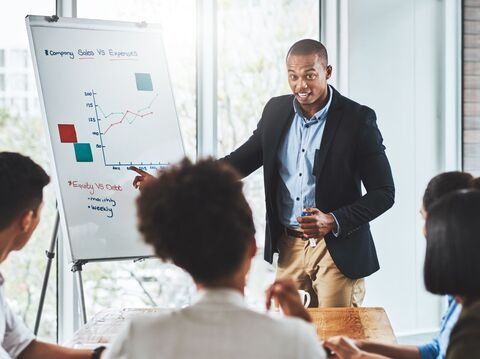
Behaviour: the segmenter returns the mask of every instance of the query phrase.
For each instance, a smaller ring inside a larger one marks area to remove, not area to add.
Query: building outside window
[[[28,81],[34,82],[33,71],[28,60],[28,38],[23,20],[28,13],[53,14],[55,9],[55,2],[51,0],[24,0],[9,3],[7,8],[3,3],[0,7],[9,11],[0,11],[0,33],[7,36],[0,36],[0,151],[16,151],[29,156],[41,165],[51,174],[52,170],[46,145],[43,121],[39,110],[28,111],[28,100],[37,97],[35,88],[28,92]],[[1,271],[5,279],[5,290],[11,307],[24,321],[33,330],[46,264],[45,251],[49,246],[55,215],[55,197],[53,186],[49,185],[44,192],[44,206],[40,223],[31,240],[22,251],[11,253],[6,261],[1,266]],[[52,270],[38,338],[55,341],[57,336],[56,289],[56,271]],[[9,86],[13,83],[13,88]]]

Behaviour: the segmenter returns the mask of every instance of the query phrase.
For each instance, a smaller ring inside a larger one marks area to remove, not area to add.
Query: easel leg
[[[58,236],[59,222],[60,219],[58,209],[57,211],[54,228],[50,244],[50,248],[45,253],[47,257],[47,264],[43,282],[42,289],[40,297],[39,305],[36,318],[34,330],[34,334],[37,335],[38,333],[42,313],[47,289],[52,262],[55,256],[55,249],[57,241]]]
[[[73,264],[72,268],[72,272],[77,273],[77,279],[78,291],[80,299],[80,307],[82,318],[83,324],[87,324],[87,319],[85,301],[83,285],[82,274],[82,266],[87,263],[84,261],[78,261]]]

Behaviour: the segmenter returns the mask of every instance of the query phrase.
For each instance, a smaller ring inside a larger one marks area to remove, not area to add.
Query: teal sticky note
[[[91,147],[89,143],[74,143],[74,146],[75,154],[77,162],[93,162],[93,157]]]
[[[153,86],[151,76],[149,73],[135,73],[136,83],[138,92],[139,91],[153,91]]]

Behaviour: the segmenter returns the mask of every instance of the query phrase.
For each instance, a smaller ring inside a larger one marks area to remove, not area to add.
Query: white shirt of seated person
[[[300,319],[289,317],[275,317],[253,311],[247,308],[243,297],[239,292],[229,289],[209,289],[200,291],[200,299],[192,306],[176,311],[147,318],[138,318],[128,323],[105,353],[102,359],[152,358],[199,359],[225,358],[238,359],[253,358],[272,359],[311,358],[324,359],[326,355],[313,325]]]
[[[1,342],[0,355],[0,359],[4,359],[17,358],[24,349],[35,339],[34,335],[16,315],[12,311],[5,298],[3,285],[4,281],[3,277],[0,273],[0,338]]]

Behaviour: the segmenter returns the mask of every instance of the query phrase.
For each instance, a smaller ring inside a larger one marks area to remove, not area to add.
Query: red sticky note
[[[72,124],[58,124],[58,127],[60,138],[61,143],[77,143],[77,138],[75,126]]]

